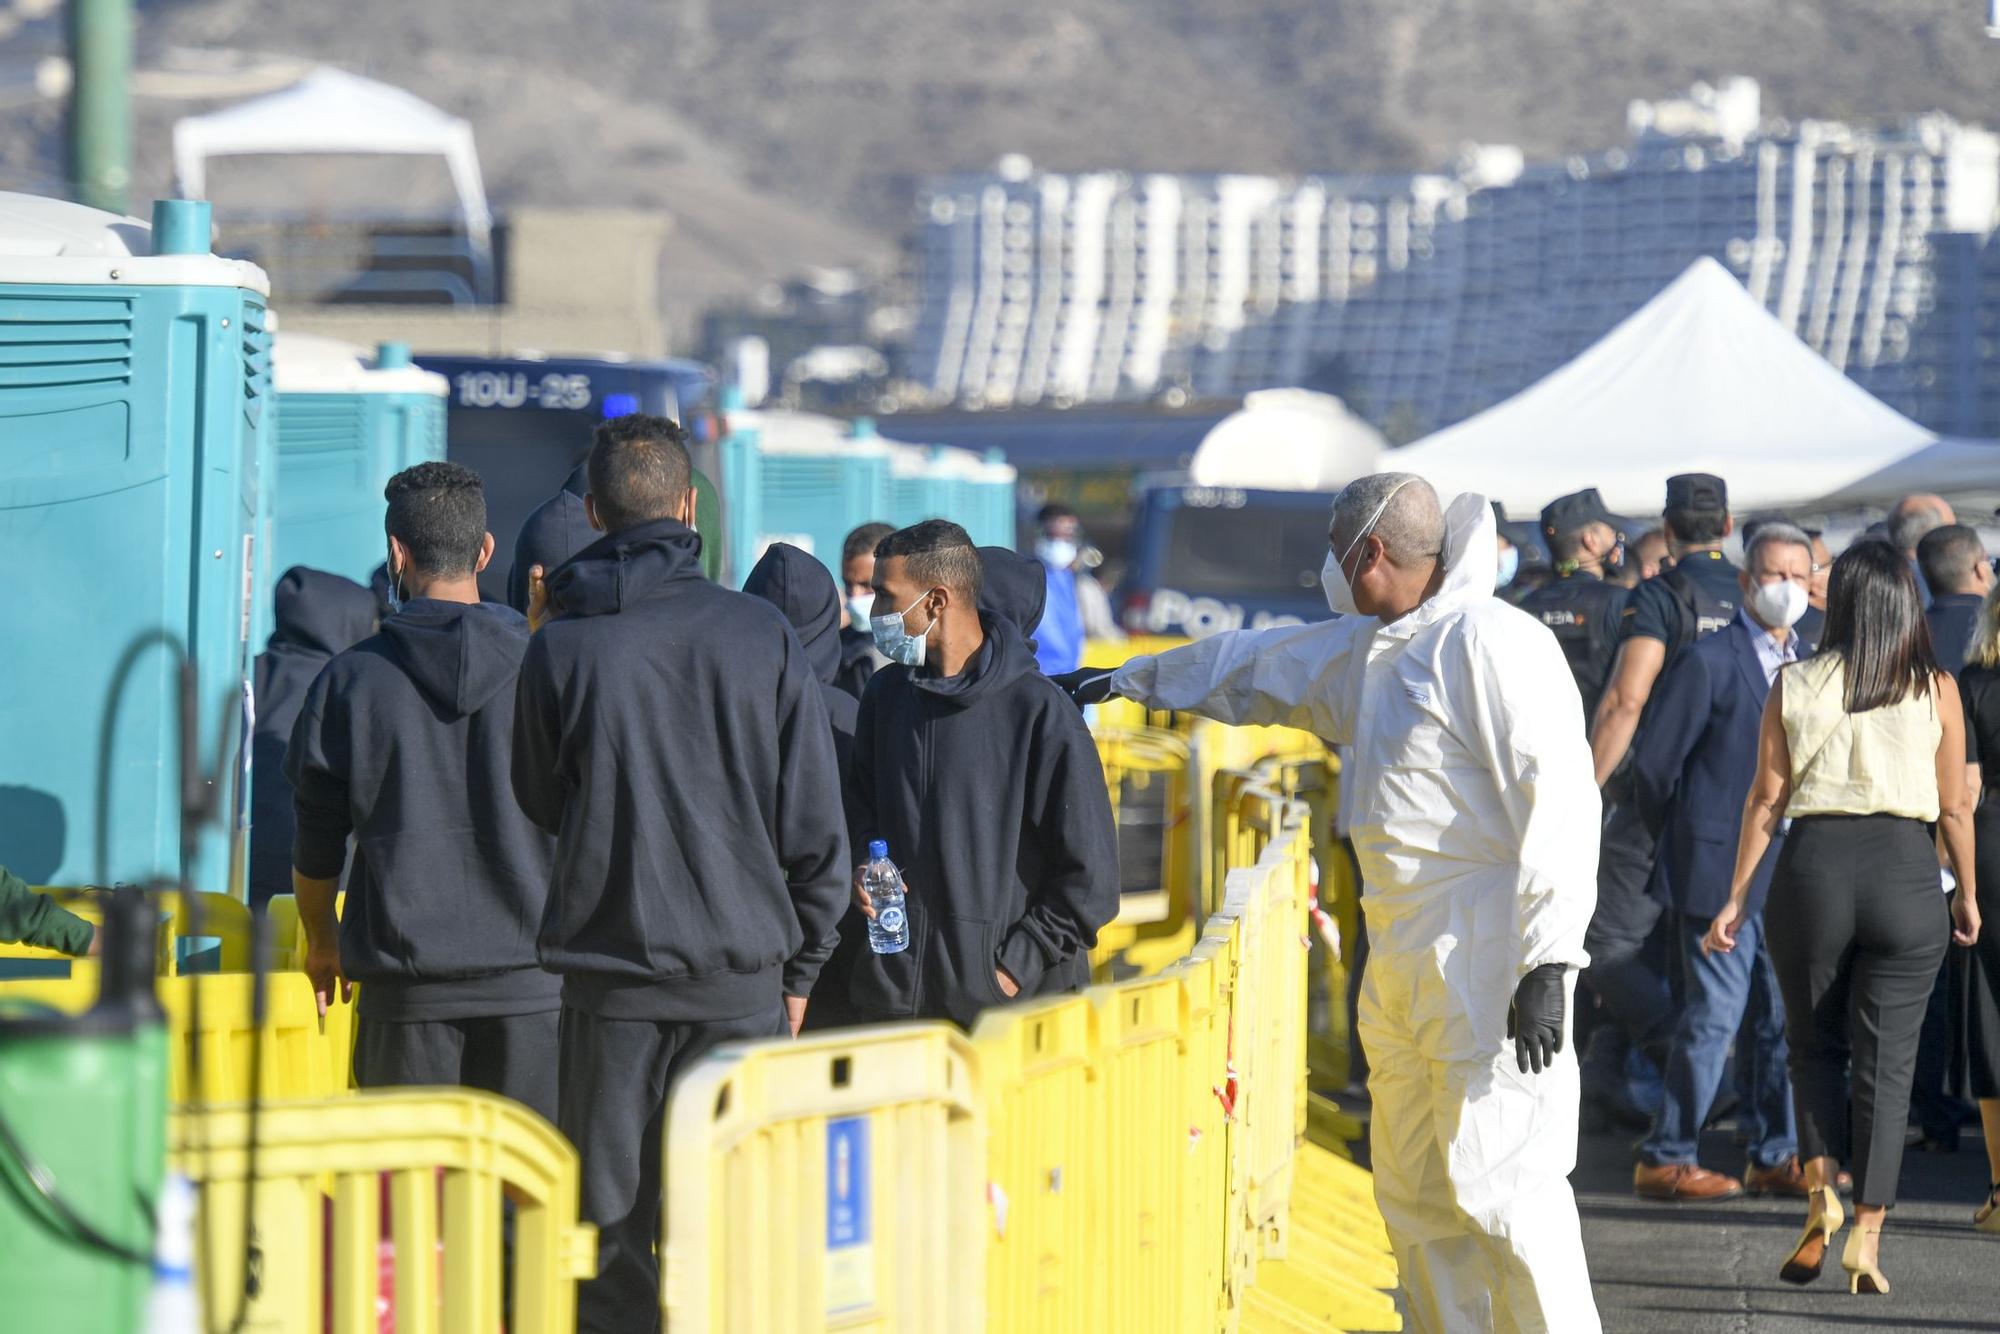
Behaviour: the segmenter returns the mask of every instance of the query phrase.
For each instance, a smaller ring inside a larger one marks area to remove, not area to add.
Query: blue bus
[[[1330,615],[1321,582],[1332,493],[1195,486],[1181,476],[1140,485],[1124,575],[1113,595],[1114,610],[1128,633],[1199,638],[1225,630],[1265,628],[1327,619]]]
[[[721,475],[714,416],[715,376],[704,364],[682,360],[419,355],[419,365],[444,375],[450,384],[447,430],[448,457],[478,471],[484,480],[496,556],[479,580],[483,596],[504,601],[515,538],[527,514],[555,493],[588,450],[593,429],[601,420],[637,412],[669,417],[688,425],[696,439],[695,466],[710,478]]]

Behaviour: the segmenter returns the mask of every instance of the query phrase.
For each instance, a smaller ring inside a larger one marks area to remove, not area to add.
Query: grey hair
[[[1754,568],[1759,553],[1767,546],[1780,544],[1797,546],[1806,552],[1809,564],[1813,560],[1811,539],[1805,531],[1791,524],[1777,521],[1770,521],[1758,525],[1745,550],[1744,563],[1745,570]]]
[[[1411,473],[1383,472],[1352,480],[1335,500],[1328,534],[1337,556],[1343,555],[1361,534],[1380,538],[1389,559],[1396,565],[1410,567],[1441,555],[1445,539],[1445,523],[1436,493],[1428,482]],[[1372,528],[1363,529],[1380,509],[1380,514]]]
[[[1910,504],[1906,503],[1891,511],[1886,523],[1886,530],[1892,544],[1905,553],[1913,552],[1925,534],[1945,525],[1945,518],[1941,509],[1926,503]]]

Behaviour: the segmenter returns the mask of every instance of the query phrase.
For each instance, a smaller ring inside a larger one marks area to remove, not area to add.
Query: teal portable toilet
[[[961,525],[978,545],[1014,546],[1013,515],[1016,471],[991,452],[984,457],[967,450],[946,447],[895,445],[891,447],[889,491],[890,521],[902,527],[931,518],[945,518]]]
[[[782,541],[800,547],[819,559],[838,580],[841,547],[848,531],[864,523],[885,519],[889,511],[888,481],[891,446],[870,433],[855,435],[836,418],[786,411],[741,412],[731,417],[732,434],[724,443],[723,491],[729,506],[728,529],[732,569],[745,576],[768,545]]]
[[[7,552],[14,632],[0,662],[0,862],[35,883],[135,882],[182,872],[177,730],[181,654],[192,662],[198,712],[195,748],[224,827],[203,830],[185,871],[197,887],[240,894],[247,815],[250,634],[257,563],[253,522],[270,391],[267,279],[257,266],[212,255],[208,204],[179,200],[156,203],[152,225],[62,201],[0,192],[0,550]]]
[[[341,340],[280,329],[274,340],[276,474],[271,505],[263,511],[271,557],[260,590],[260,608],[268,606],[274,581],[296,565],[335,573],[364,584],[386,557],[383,487],[394,474],[419,462],[443,460],[446,452],[446,415],[450,386],[446,376],[414,366],[406,344],[383,343],[374,354]],[[261,620],[258,647],[269,637],[270,625]]]

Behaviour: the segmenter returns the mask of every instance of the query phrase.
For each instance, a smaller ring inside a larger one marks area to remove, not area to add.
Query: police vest
[[[1737,616],[1740,604],[1733,598],[1725,598],[1711,592],[1679,566],[1657,576],[1675,597],[1682,611],[1677,641],[1668,646],[1667,662],[1699,640],[1728,626]]]
[[[1554,635],[1568,663],[1581,698],[1587,728],[1594,717],[1617,650],[1617,619],[1611,609],[1626,597],[1625,589],[1599,580],[1565,579],[1537,590],[1521,603],[1523,610],[1538,618]]]

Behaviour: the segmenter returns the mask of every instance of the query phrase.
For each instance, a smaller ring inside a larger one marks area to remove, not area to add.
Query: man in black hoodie
[[[877,636],[892,665],[876,673],[861,704],[848,804],[853,847],[881,838],[904,873],[911,926],[910,947],[897,955],[861,954],[851,989],[854,1005],[866,1019],[947,1018],[968,1027],[981,1010],[1013,999],[1077,989],[1088,982],[1088,952],[1119,907],[1116,832],[1096,746],[1072,704],[1040,671],[1013,619],[978,609],[983,579],[980,557],[959,525],[932,519],[884,538],[876,553],[874,618],[900,616],[901,629]],[[856,905],[873,916],[856,868]]]
[[[253,678],[254,701],[252,815],[248,884],[251,906],[262,907],[272,896],[292,893],[293,788],[284,770],[286,748],[309,686],[332,658],[375,632],[378,608],[372,591],[340,575],[294,566],[277,583],[274,602],[275,626],[266,650],[255,659]]]
[[[516,538],[508,577],[507,602],[525,615],[529,609],[532,570],[536,567],[551,571],[594,541],[598,535],[590,526],[583,499],[588,489],[587,456],[571,472],[558,492],[528,514]]]
[[[494,551],[480,478],[462,465],[430,461],[396,474],[385,487],[392,596],[400,607],[373,636],[334,658],[308,689],[284,763],[295,790],[294,885],[308,946],[306,969],[324,1008],[337,977],[361,984],[354,1073],[360,1086],[458,1084],[494,1091],[554,1119],[560,983],[539,967],[534,941],[547,897],[552,842],[518,810],[510,784],[514,684],[529,641],[524,618],[506,607],[480,603],[476,577]],[[350,833],[356,841],[344,912],[336,924],[334,899]]]
[[[846,848],[834,746],[817,675],[784,617],[766,601],[713,585],[700,571],[691,470],[681,427],[666,419],[634,415],[600,424],[588,467],[591,522],[609,534],[545,577],[549,616],[528,650],[515,705],[514,789],[524,811],[558,838],[556,866],[539,944],[544,965],[564,976],[560,1127],[581,1152],[583,1215],[600,1229],[599,1277],[582,1284],[578,1318],[582,1330],[653,1330],[658,1320],[659,1153],[664,1103],[677,1074],[721,1041],[796,1033],[846,897]]]
[[[817,680],[831,728],[837,763],[843,785],[850,769],[858,700],[833,682],[841,671],[844,608],[838,587],[825,567],[801,549],[785,543],[774,543],[767,549],[744,584],[744,593],[765,599],[780,610],[798,637]],[[858,942],[843,918],[840,942],[821,970],[801,1031],[823,1031],[857,1023],[846,1000]]]
[[[1047,590],[1046,567],[1036,558],[1001,546],[982,546],[977,549],[982,569],[982,583],[978,603],[980,612],[998,615],[1012,622],[1033,654],[1035,636],[1045,611]]]
[[[870,623],[873,595],[872,581],[876,546],[894,530],[890,524],[869,521],[850,531],[843,542],[841,571],[844,595],[845,624],[840,637],[842,656],[837,684],[858,701],[871,675],[887,662],[874,646]]]
[[[801,643],[828,717],[840,775],[844,784],[851,756],[859,701],[834,683],[841,669],[842,599],[831,575],[819,561],[800,548],[781,542],[769,546],[742,587],[745,593],[771,603],[784,617]]]

